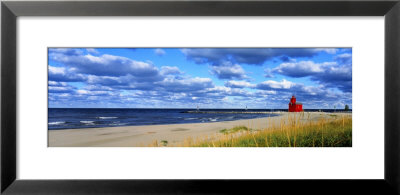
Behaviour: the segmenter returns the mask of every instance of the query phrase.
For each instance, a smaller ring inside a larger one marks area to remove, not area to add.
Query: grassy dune
[[[269,128],[259,130],[250,128],[245,126],[240,126],[230,129],[222,129],[219,134],[209,137],[198,138],[194,139],[189,137],[185,140],[183,144],[177,145],[169,145],[163,144],[163,146],[198,147],[352,147],[352,120],[351,116],[338,115],[332,114],[323,116],[317,120],[310,120],[306,113],[292,113],[294,114],[289,114],[287,120],[282,119],[279,123],[271,124]],[[151,146],[159,146],[159,144],[155,143]]]

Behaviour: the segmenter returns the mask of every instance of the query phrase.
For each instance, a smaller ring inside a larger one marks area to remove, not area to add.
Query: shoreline
[[[78,128],[67,128],[63,129],[61,128],[47,129],[50,131],[70,130],[89,129],[106,128],[125,127],[145,126],[166,125],[173,125],[192,124],[203,124],[207,123],[224,122],[228,122],[242,120],[249,120],[263,118],[275,117],[281,115],[281,113],[276,112],[274,113],[269,113],[264,115],[264,116],[253,118],[245,119],[227,120],[210,120],[206,122],[200,122],[202,121],[196,122],[178,123],[168,123],[158,124],[140,125],[129,125],[113,126],[109,126],[95,127],[97,126]],[[248,113],[251,114],[261,114],[259,113]],[[231,113],[226,113],[229,114],[233,114]]]
[[[219,131],[223,129],[229,129],[238,126],[245,126],[254,129],[262,129],[267,127],[272,124],[281,122],[283,120],[287,120],[289,113],[285,112],[273,112],[279,116],[266,117],[250,119],[244,119],[232,121],[211,122],[203,123],[192,123],[174,124],[152,125],[131,126],[109,127],[89,128],[54,130],[48,130],[48,147],[122,147],[143,146],[147,146],[156,140],[160,142],[164,140],[171,144],[179,144],[189,137],[194,139],[198,137],[212,136],[220,133]],[[310,120],[317,120],[323,117],[333,117],[330,115],[352,115],[352,113],[336,113],[314,112],[304,112],[304,114],[308,116]],[[299,113],[292,113],[298,115]]]

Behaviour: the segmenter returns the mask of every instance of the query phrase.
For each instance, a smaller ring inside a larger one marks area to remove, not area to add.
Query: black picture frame
[[[159,1],[105,1],[1,1],[1,174],[1,193],[6,194],[152,194],[245,194],[264,193],[295,194],[299,193],[316,194],[361,194],[365,193],[380,194],[400,194],[400,132],[400,104],[395,103],[400,99],[400,0],[342,0],[338,1],[312,0],[293,0],[225,1],[221,0],[209,1],[189,1],[185,0]],[[385,174],[383,180],[26,180],[16,179],[17,150],[16,145],[16,103],[17,95],[16,36],[17,30],[16,21],[18,16],[385,16],[385,141]]]

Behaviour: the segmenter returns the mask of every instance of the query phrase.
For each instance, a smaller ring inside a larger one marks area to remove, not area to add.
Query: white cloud
[[[233,80],[225,82],[225,86],[235,88],[243,88],[247,87],[248,88],[253,88],[257,86],[255,85],[245,81],[238,81]]]
[[[48,81],[48,85],[51,86],[66,86],[69,85],[65,82],[60,82],[52,81]]]
[[[279,66],[273,69],[273,73],[278,73],[282,75],[299,78],[309,76],[312,81],[316,81],[319,83],[331,88],[338,88],[344,92],[348,92],[352,91],[352,68],[351,55],[347,54],[341,54],[340,57],[336,57],[338,62],[330,62],[316,63],[312,61],[305,61],[285,63],[280,64]]]
[[[81,90],[77,90],[77,92],[76,90],[77,94],[82,95],[88,95],[92,96],[101,95],[111,95],[111,92],[109,91],[97,91]]]
[[[48,71],[49,81],[61,81],[68,82],[73,81],[71,82],[78,81],[84,81],[86,80],[86,76],[82,74],[75,72],[75,69],[73,68],[57,67],[49,65],[48,66]]]
[[[205,90],[203,89],[209,88],[214,86],[212,80],[209,78],[205,78],[196,77],[192,78],[181,79],[171,78],[166,78],[162,81],[154,83],[158,86],[161,86],[163,90],[170,92],[175,92],[192,91]]]
[[[54,74],[60,74],[64,75],[65,73],[65,68],[63,67],[58,67],[50,66],[49,64],[49,73]]]
[[[162,66],[161,69],[160,73],[163,75],[171,75],[182,74],[185,72],[180,71],[180,69],[178,67],[174,66]]]
[[[295,83],[288,81],[284,79],[283,80],[279,82],[271,80],[265,81],[257,85],[258,88],[261,89],[289,89],[293,86],[295,86]]]
[[[99,54],[99,51],[93,48],[88,48],[85,50],[89,53],[95,54]]]
[[[314,63],[313,61],[302,61],[298,62],[295,62],[283,63],[278,66],[272,70],[273,72],[289,76],[296,77],[301,77],[313,75],[315,74],[324,72],[325,68],[328,67],[338,65],[336,64],[338,63],[334,62]]]
[[[154,50],[155,54],[159,56],[162,56],[166,54],[166,52],[162,49],[158,48]]]
[[[74,55],[68,56],[61,53],[50,53],[49,55],[52,60],[63,63],[67,66],[73,68],[78,73],[95,75],[102,76],[123,76],[129,74],[138,77],[153,77],[158,75],[158,69],[153,65],[149,63],[134,60],[124,57],[105,54],[100,56],[94,56],[89,54],[85,55]]]
[[[318,51],[323,51],[329,54],[336,54],[339,50],[340,49],[330,48],[323,48],[319,49],[314,49]]]
[[[242,67],[240,65],[236,64],[234,65],[229,65],[215,66],[211,66],[211,73],[215,75],[220,79],[244,79],[248,78],[246,75],[246,73]]]

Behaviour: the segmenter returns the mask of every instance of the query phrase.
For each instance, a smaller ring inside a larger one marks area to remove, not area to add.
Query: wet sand
[[[253,119],[219,122],[180,124],[158,125],[134,126],[112,127],[76,129],[56,130],[48,130],[49,142],[49,147],[122,147],[143,146],[147,146],[157,140],[158,144],[161,140],[165,140],[174,145],[179,144],[189,137],[194,139],[198,137],[212,136],[220,133],[219,131],[223,129],[229,129],[238,126],[246,126],[253,129],[262,129],[274,124],[272,123],[278,124],[283,120],[288,120],[288,112],[283,112],[278,116]],[[304,120],[317,120],[322,117],[326,118],[333,117],[333,115],[351,115],[351,113],[329,113],[311,112],[309,113],[304,113]],[[298,116],[300,113],[296,113]]]

